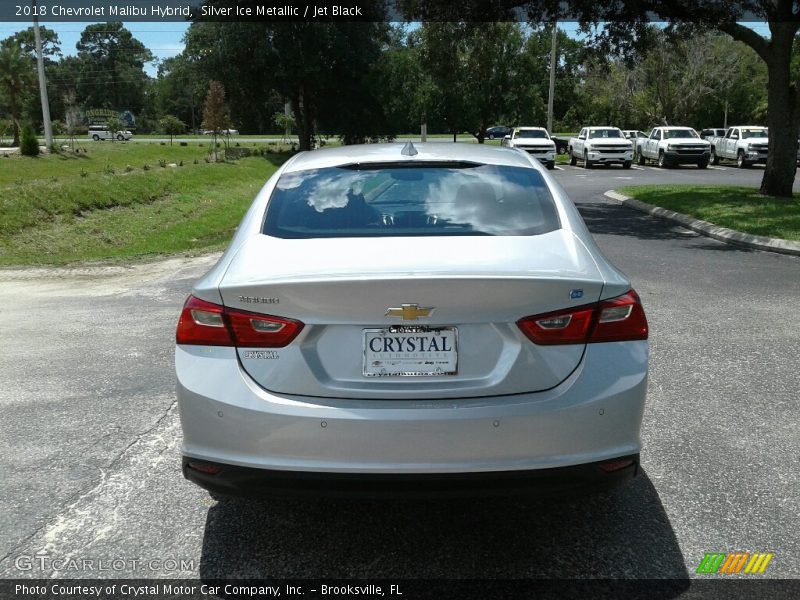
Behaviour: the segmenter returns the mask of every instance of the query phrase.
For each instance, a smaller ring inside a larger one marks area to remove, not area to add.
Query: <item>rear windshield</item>
[[[358,167],[334,167],[283,174],[279,180],[269,202],[262,233],[280,238],[438,236],[465,235],[525,236],[542,234],[561,228],[554,201],[540,173],[531,168],[488,165],[422,166],[414,166]]]
[[[622,136],[621,132],[616,129],[600,129],[596,130],[589,131],[589,139],[602,138],[621,138]]]

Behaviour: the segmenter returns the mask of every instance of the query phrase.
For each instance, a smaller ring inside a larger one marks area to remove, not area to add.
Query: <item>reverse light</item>
[[[592,304],[526,317],[516,322],[523,333],[533,342],[539,345],[554,345],[596,343],[618,341],[645,340],[648,336],[647,320],[638,295],[633,289],[618,297]]]
[[[300,332],[304,326],[302,322],[292,319],[237,310],[202,300],[190,295],[185,304],[178,323],[176,334],[177,344],[243,347],[273,348],[286,347]]]

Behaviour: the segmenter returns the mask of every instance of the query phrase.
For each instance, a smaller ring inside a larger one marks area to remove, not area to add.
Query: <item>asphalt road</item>
[[[602,192],[635,182],[714,182],[758,184],[761,170],[584,169],[565,167],[553,173],[574,199],[605,254],[630,276],[645,305],[651,326],[651,378],[643,435],[643,475],[622,489],[595,497],[565,501],[475,500],[398,502],[308,501],[217,501],[181,478],[179,460],[180,429],[174,402],[173,339],[176,317],[193,280],[209,267],[215,257],[173,260],[130,267],[0,271],[0,470],[0,577],[427,577],[591,577],[690,578],[706,552],[764,551],[775,555],[764,577],[800,578],[798,401],[800,262],[798,258],[731,247],[607,201]],[[62,561],[56,570],[49,559],[125,560],[106,572]]]

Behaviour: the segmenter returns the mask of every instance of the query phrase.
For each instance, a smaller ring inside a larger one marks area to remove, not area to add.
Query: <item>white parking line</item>
[[[708,165],[707,168],[710,169],[725,171],[728,170],[727,168],[710,165]]]
[[[620,179],[627,180],[633,179],[633,177],[625,176],[615,176],[616,179]]]
[[[645,168],[640,166],[635,165],[631,165],[631,168],[637,170],[645,170]]]
[[[554,168],[556,170],[565,170],[561,167],[556,165]]]

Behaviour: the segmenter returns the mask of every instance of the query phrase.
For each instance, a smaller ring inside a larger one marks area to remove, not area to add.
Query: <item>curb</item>
[[[725,243],[766,251],[796,256],[800,256],[800,242],[749,234],[719,226],[706,221],[637,200],[611,190],[604,193],[604,196],[636,210],[678,223],[696,232]]]

